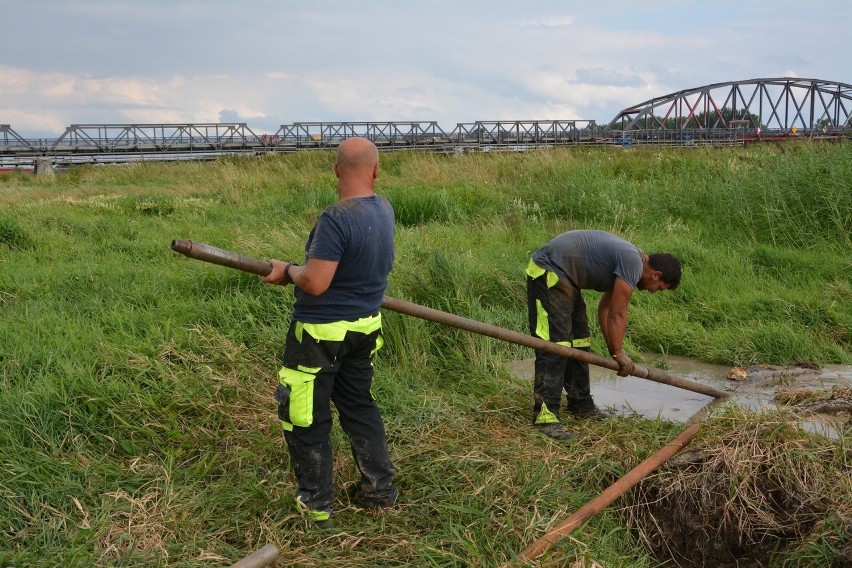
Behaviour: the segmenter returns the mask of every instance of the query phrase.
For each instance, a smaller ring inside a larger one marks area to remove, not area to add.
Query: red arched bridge
[[[852,137],[852,84],[786,77],[757,79],[713,84],[668,94],[622,110],[605,126],[589,120],[480,121],[458,124],[448,132],[433,121],[397,122],[298,122],[281,126],[274,134],[257,134],[245,123],[165,124],[72,124],[60,138],[35,140],[22,138],[7,124],[0,124],[0,166],[32,165],[35,158],[48,157],[56,164],[133,161],[137,160],[212,159],[223,155],[254,154],[334,148],[344,139],[358,135],[373,140],[382,151],[410,149],[460,153],[468,151],[520,151],[544,147],[583,144],[718,146],[793,139],[836,139]]]

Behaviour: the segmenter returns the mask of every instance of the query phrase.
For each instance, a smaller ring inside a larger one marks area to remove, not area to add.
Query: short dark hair
[[[676,257],[669,253],[654,253],[649,255],[648,260],[650,267],[655,270],[660,271],[662,275],[661,280],[669,285],[669,289],[673,290],[677,288],[680,282],[682,273],[681,261]]]

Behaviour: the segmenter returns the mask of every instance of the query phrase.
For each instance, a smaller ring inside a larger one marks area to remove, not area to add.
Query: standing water
[[[730,401],[750,410],[782,407],[775,397],[780,393],[796,390],[818,393],[829,393],[833,389],[847,393],[852,389],[852,366],[831,365],[818,369],[802,368],[762,367],[743,369],[707,363],[693,359],[671,355],[666,357],[666,373],[731,393]],[[685,423],[714,399],[709,396],[635,377],[620,378],[610,369],[590,366],[591,388],[596,405],[615,415],[624,416],[637,415],[653,419],[657,418]],[[850,408],[852,401],[847,400],[844,405],[838,405],[839,411],[802,412],[802,427],[809,431],[837,439],[850,424]],[[516,377],[532,381],[534,374],[533,358],[511,363],[508,370]],[[659,360],[657,355],[647,354],[645,361]]]

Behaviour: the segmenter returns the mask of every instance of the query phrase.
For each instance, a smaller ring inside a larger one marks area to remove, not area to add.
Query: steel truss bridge
[[[49,157],[53,164],[108,163],[148,160],[212,159],[228,155],[255,155],[335,148],[342,140],[358,135],[372,140],[381,151],[418,150],[452,153],[524,150],[582,144],[630,146],[644,144],[675,146],[721,146],[794,139],[831,139],[852,138],[852,85],[815,79],[771,78],[713,84],[665,95],[620,111],[605,127],[592,120],[479,121],[458,124],[450,131],[442,129],[435,121],[391,122],[298,122],[282,126],[273,134],[257,134],[245,123],[163,124],[73,124],[58,139],[24,139],[7,124],[0,124],[0,166],[31,166],[37,158]]]

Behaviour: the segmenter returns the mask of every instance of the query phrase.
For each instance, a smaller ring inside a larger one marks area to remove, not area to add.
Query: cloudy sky
[[[460,122],[503,120],[594,120],[605,124],[620,110],[668,93],[714,83],[772,77],[797,77],[852,83],[852,0],[313,0],[0,0],[0,121],[26,137],[59,137],[69,124],[246,122],[255,133],[276,132],[280,125],[301,121],[436,121],[447,132]]]

